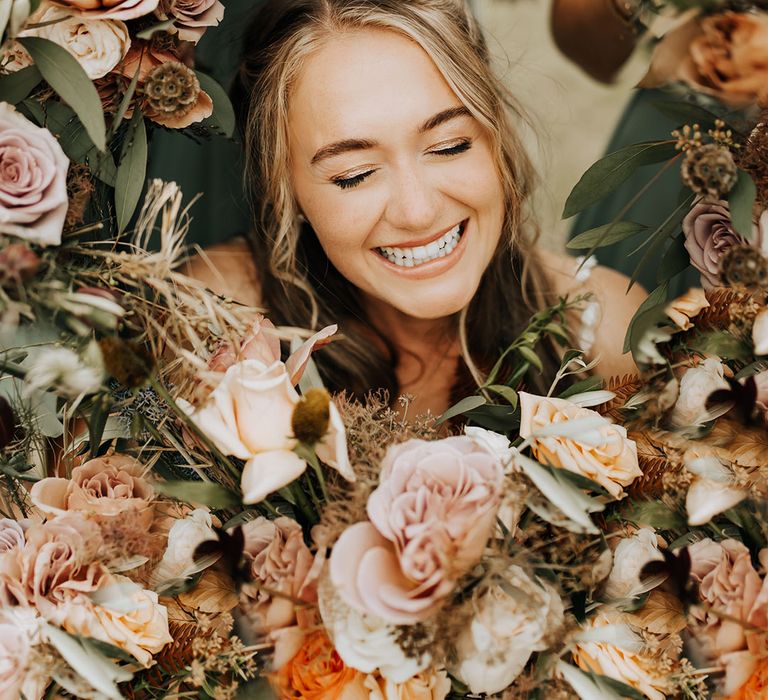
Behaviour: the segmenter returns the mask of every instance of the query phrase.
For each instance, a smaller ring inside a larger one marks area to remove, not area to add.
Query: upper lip
[[[411,240],[395,245],[382,245],[376,247],[383,248],[385,247],[390,248],[410,248],[420,246],[424,246],[438,239],[453,229],[458,225],[462,225],[466,220],[466,218],[438,232],[421,239]]]

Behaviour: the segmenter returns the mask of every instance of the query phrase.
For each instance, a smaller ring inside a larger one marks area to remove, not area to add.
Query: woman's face
[[[493,159],[490,141],[479,123],[468,113],[429,57],[417,44],[396,33],[383,30],[365,30],[333,36],[307,60],[291,95],[289,110],[290,165],[293,188],[302,211],[309,221],[331,263],[371,301],[378,300],[413,318],[437,319],[459,312],[472,298],[499,242],[505,210],[501,181]]]

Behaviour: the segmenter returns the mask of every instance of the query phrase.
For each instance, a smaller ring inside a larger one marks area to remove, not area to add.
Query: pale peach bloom
[[[365,687],[370,690],[370,700],[443,700],[451,690],[451,683],[445,670],[426,669],[400,684],[374,675],[369,675],[365,681]]]
[[[643,567],[649,562],[664,559],[658,547],[657,534],[650,528],[641,528],[630,536],[622,539],[616,547],[613,559],[613,565],[605,585],[605,594],[610,598],[618,600],[631,599],[647,590],[640,579],[640,573]]]
[[[454,588],[455,580],[479,558],[492,531],[501,497],[503,469],[499,459],[467,436],[459,436],[436,441],[411,440],[389,448],[383,461],[379,485],[369,498],[367,508],[370,521],[354,524],[344,532],[334,546],[330,568],[331,579],[345,602],[362,612],[373,614],[393,624],[409,624],[428,617]]]
[[[51,0],[52,3],[66,9],[71,13],[93,19],[128,20],[142,17],[151,13],[156,9],[159,0]]]
[[[679,428],[687,428],[701,425],[712,419],[712,415],[707,407],[707,400],[712,393],[721,389],[727,389],[729,386],[725,378],[725,367],[718,357],[708,357],[697,366],[687,368],[681,378],[678,398],[670,416],[673,425]]]
[[[734,107],[744,107],[754,103],[766,101],[768,95],[768,17],[762,12],[725,12],[717,14],[695,16],[666,34],[656,47],[648,73],[640,83],[641,87],[655,87],[676,81],[684,82],[697,91],[711,95]]]
[[[292,519],[283,516],[273,520],[260,517],[242,525],[245,542],[244,552],[254,584],[243,585],[241,597],[241,610],[257,631],[272,637],[275,642],[274,664],[277,669],[297,652],[303,641],[304,633],[315,615],[307,606],[317,604],[317,584],[325,559],[324,548],[314,556],[304,542],[301,527]]]
[[[118,454],[95,458],[73,469],[70,479],[50,477],[41,480],[33,485],[30,494],[32,502],[45,514],[49,516],[74,511],[103,520],[121,517],[130,511],[141,514],[142,521],[149,528],[153,519],[155,493],[150,483],[142,476],[147,468],[131,456]]]
[[[703,289],[699,288],[691,288],[686,293],[669,303],[665,309],[667,316],[682,330],[688,330],[693,327],[692,320],[704,309],[710,306]]]
[[[209,359],[208,366],[212,371],[223,372],[236,363],[247,359],[258,360],[266,365],[270,365],[280,360],[280,340],[273,323],[260,314],[257,314],[249,333],[243,340],[238,348],[229,343],[220,343]]]
[[[768,308],[760,311],[754,321],[752,332],[754,351],[756,355],[768,355]]]
[[[519,392],[521,413],[520,436],[531,441],[531,449],[535,457],[541,462],[579,474],[596,482],[615,498],[621,498],[625,495],[622,487],[631,485],[642,473],[639,467],[635,442],[627,437],[627,430],[622,426],[606,422],[589,432],[589,441],[580,441],[577,437],[549,436],[535,436],[538,431],[560,423],[599,416],[596,412],[562,399],[541,397],[523,392]]]
[[[0,622],[0,700],[17,700],[20,696],[21,691],[26,675],[28,658],[30,653],[30,644],[26,634],[8,622]]]
[[[0,518],[0,555],[11,550],[23,547],[25,542],[24,531],[18,521],[7,518]]]

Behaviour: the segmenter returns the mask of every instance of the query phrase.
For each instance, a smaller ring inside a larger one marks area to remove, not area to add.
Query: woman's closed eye
[[[427,153],[443,157],[447,157],[460,154],[469,150],[472,146],[472,141],[469,139],[464,139],[456,143],[449,145],[431,149]],[[379,169],[372,169],[346,177],[336,177],[332,179],[332,183],[343,189],[348,189],[356,187]]]

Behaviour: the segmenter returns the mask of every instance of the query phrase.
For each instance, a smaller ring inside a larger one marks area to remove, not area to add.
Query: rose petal
[[[258,503],[270,494],[289,484],[299,477],[306,470],[306,462],[298,457],[294,452],[286,450],[276,450],[259,453],[250,458],[244,467],[241,479],[241,486],[243,494],[243,503],[248,504]]]

